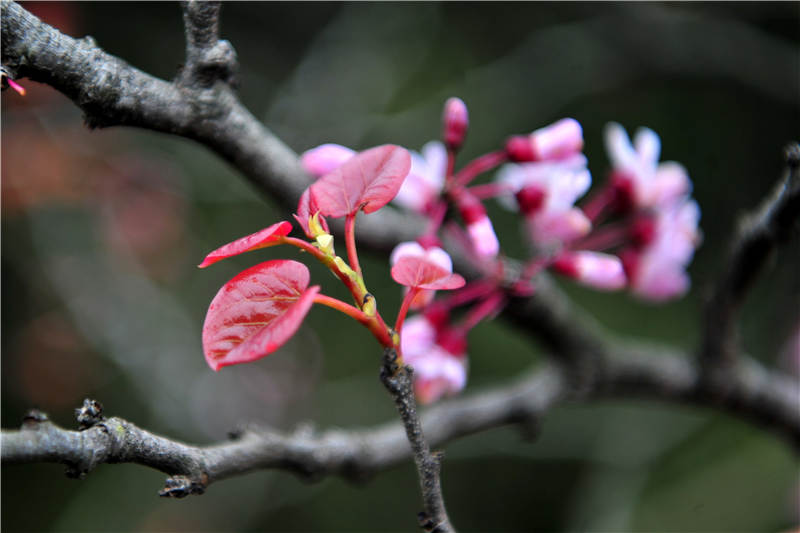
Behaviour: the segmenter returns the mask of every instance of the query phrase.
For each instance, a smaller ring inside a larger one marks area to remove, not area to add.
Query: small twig
[[[280,469],[314,481],[333,475],[357,482],[407,461],[412,455],[404,426],[397,422],[359,430],[330,430],[318,433],[303,428],[288,434],[255,427],[233,433],[229,441],[201,448],[150,433],[121,418],[104,418],[98,403],[88,399],[77,413],[84,430],[71,431],[52,424],[42,412],[33,411],[27,415],[20,430],[3,430],[0,434],[0,449],[3,465],[48,462],[66,464],[68,475],[82,477],[102,463],[135,463],[165,472],[170,476],[161,494],[175,498],[204,492],[210,483],[257,470]],[[566,401],[591,401],[601,398],[639,398],[712,407],[758,425],[788,440],[800,451],[800,411],[797,407],[800,385],[791,378],[766,371],[754,362],[739,366],[731,377],[732,391],[722,402],[703,393],[696,368],[687,354],[674,351],[657,351],[652,347],[609,346],[599,383],[588,395],[576,396],[560,368],[548,365],[514,382],[440,403],[427,409],[421,421],[430,446],[438,447],[459,438],[511,424],[519,425],[526,435],[537,434],[540,420],[553,406]]]
[[[417,469],[422,493],[424,510],[418,514],[420,526],[426,531],[433,533],[446,533],[455,531],[448,518],[442,493],[440,475],[443,452],[433,452],[425,439],[417,409],[413,386],[413,372],[410,366],[397,364],[397,352],[392,348],[385,348],[383,356],[383,363],[380,374],[381,381],[392,397],[399,414],[409,442]]]
[[[184,22],[186,37],[186,62],[179,78],[179,82],[183,85],[191,86],[210,87],[218,80],[232,85],[237,68],[236,52],[227,40],[219,40],[219,15],[222,3],[215,1],[190,0],[183,2]]]
[[[794,224],[800,214],[800,145],[793,143],[786,148],[786,174],[756,210],[741,219],[731,247],[731,251],[722,274],[705,306],[705,328],[699,356],[703,379],[724,384],[728,372],[736,364],[739,350],[736,318],[749,289],[762,271],[778,244],[787,239]]]
[[[41,412],[33,411],[27,415],[20,430],[3,430],[0,436],[0,447],[3,465],[48,462],[66,464],[69,476],[82,477],[102,463],[133,463],[157,469],[170,475],[162,492],[164,496],[179,497],[202,493],[212,482],[261,469],[282,469],[312,481],[335,475],[354,481],[363,481],[375,473],[390,468],[408,460],[413,455],[403,426],[396,422],[365,429],[348,431],[332,430],[317,434],[306,428],[286,434],[262,428],[249,428],[231,435],[232,440],[207,447],[192,446],[148,432],[121,418],[104,418],[99,402],[87,399],[77,413],[81,431],[73,431],[56,426]],[[512,423],[534,428],[543,413],[563,396],[562,378],[554,368],[546,367],[516,383],[437,405],[427,411],[422,421],[432,444],[442,445],[454,439]]]

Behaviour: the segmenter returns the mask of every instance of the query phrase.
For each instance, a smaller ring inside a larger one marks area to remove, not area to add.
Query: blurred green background
[[[647,305],[624,295],[599,294],[564,283],[564,288],[613,332],[690,349],[696,344],[702,298],[720,269],[735,218],[765,195],[782,171],[782,146],[800,136],[800,3],[564,3],[253,3],[225,3],[221,31],[239,52],[242,101],[297,152],[330,141],[360,149],[389,141],[417,149],[438,135],[441,104],[457,94],[469,105],[471,122],[464,158],[495,149],[508,134],[527,132],[568,115],[582,122],[594,183],[601,183],[608,168],[600,131],[607,121],[654,128],[662,137],[663,159],[683,162],[694,182],[705,240],[692,265],[693,290],[687,297],[664,306]],[[5,91],[2,106],[2,427],[17,427],[27,408],[40,407],[62,426],[75,427],[72,411],[86,396],[101,400],[109,414],[125,417],[143,427],[194,443],[219,442],[232,427],[252,421],[289,429],[307,420],[322,428],[363,426],[393,419],[393,406],[377,381],[378,352],[369,335],[329,309],[315,308],[299,333],[283,350],[255,364],[211,372],[202,358],[200,330],[207,305],[221,284],[242,268],[288,252],[271,248],[200,271],[194,267],[211,248],[287,217],[287,209],[259,195],[227,165],[193,142],[132,128],[87,131],[75,106],[50,88],[23,79],[28,97]],[[745,423],[706,409],[633,400],[559,407],[547,416],[535,441],[506,428],[462,439],[448,446],[443,483],[451,519],[464,531],[786,531],[798,525],[798,461],[785,443]],[[165,475],[135,465],[103,465],[81,482],[64,478],[59,464],[2,468],[2,529],[8,531],[413,531],[420,504],[411,464],[384,473],[360,487],[333,478],[309,486],[282,472],[260,472],[212,485],[206,495],[173,502],[156,497]],[[71,36],[92,35],[104,49],[155,75],[171,79],[183,58],[182,18],[178,3],[30,3],[23,5]],[[743,313],[742,342],[747,351],[767,365],[798,375],[800,335],[800,247],[795,237],[752,292]],[[469,392],[516,376],[541,360],[539,351],[498,320],[478,327],[471,335]],[[384,310],[397,308],[401,293],[389,278],[386,257],[367,256],[363,269]],[[503,247],[513,256],[525,253],[516,218],[491,206]],[[332,277],[310,264],[325,292],[339,294]]]

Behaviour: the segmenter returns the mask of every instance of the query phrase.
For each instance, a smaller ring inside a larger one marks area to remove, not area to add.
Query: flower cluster
[[[204,347],[209,364],[214,368],[251,360],[272,352],[294,332],[313,303],[323,304],[348,314],[368,328],[382,345],[395,348],[403,361],[414,368],[416,395],[425,403],[458,392],[467,384],[467,335],[472,328],[501,311],[509,297],[529,294],[535,290],[534,278],[545,269],[599,290],[630,289],[634,295],[657,302],[681,296],[690,286],[685,270],[700,239],[698,205],[690,198],[691,184],[685,169],[677,163],[659,163],[660,141],[654,132],[642,128],[631,142],[621,125],[609,124],[605,137],[612,168],[608,180],[584,201],[592,180],[583,151],[583,130],[577,121],[568,117],[526,135],[510,136],[499,150],[479,156],[456,170],[456,160],[470,124],[465,103],[453,97],[444,106],[442,140],[427,142],[419,153],[388,145],[360,152],[335,144],[325,144],[302,153],[301,162],[306,171],[318,180],[301,196],[295,216],[308,240],[288,237],[292,224],[284,221],[211,252],[201,267],[242,252],[278,244],[290,244],[304,250],[324,264],[345,284],[354,299],[352,305],[321,294],[318,287],[308,287],[308,269],[294,261],[271,261],[246,270],[223,287],[211,304],[204,328]],[[358,260],[353,222],[358,212],[374,212],[390,202],[423,217],[428,222],[416,241],[398,244],[390,258],[392,279],[404,286],[405,295],[393,327],[387,326],[366,286]],[[490,198],[520,214],[533,251],[520,268],[510,270],[485,204]],[[469,283],[453,271],[453,262],[440,241],[447,234],[461,254],[473,261],[483,276]],[[325,217],[344,217],[346,259],[337,255]],[[474,185],[477,177],[496,170],[494,180]],[[405,320],[410,309],[418,313]]]

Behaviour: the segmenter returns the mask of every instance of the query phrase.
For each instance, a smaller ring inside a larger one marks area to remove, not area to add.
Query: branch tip
[[[75,409],[76,418],[79,424],[80,430],[85,430],[105,420],[103,413],[103,406],[99,401],[87,398],[85,398],[81,407]]]
[[[190,495],[201,495],[205,492],[208,482],[208,476],[203,474],[201,479],[197,480],[184,475],[180,475],[169,477],[166,481],[164,488],[159,491],[159,496],[170,498],[183,498]]]

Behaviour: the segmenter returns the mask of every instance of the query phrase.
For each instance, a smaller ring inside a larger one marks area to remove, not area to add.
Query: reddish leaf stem
[[[627,224],[611,224],[594,230],[589,235],[570,244],[569,248],[575,250],[584,250],[601,251],[618,246],[624,243],[629,236],[629,228]]]
[[[308,242],[298,238],[286,236],[282,238],[283,243],[291,245],[311,254],[328,267],[331,260],[326,254],[312,244]]]
[[[436,236],[436,235],[444,220],[447,210],[447,203],[443,201],[438,201],[432,209],[428,217],[428,223],[425,231],[422,235],[429,236]]]
[[[404,298],[397,316],[394,329],[398,333],[402,331],[403,323],[412,302],[421,289],[417,287],[410,287]]]
[[[464,329],[465,333],[472,329],[484,319],[500,311],[505,304],[505,296],[501,291],[496,291],[476,306],[472,308],[465,318],[461,325]]]
[[[351,268],[356,272],[359,277],[361,277],[362,273],[358,259],[355,241],[355,223],[356,213],[352,213],[347,215],[345,219],[345,238],[348,258]]]
[[[497,150],[499,151],[490,152],[475,159],[468,164],[455,175],[454,180],[457,185],[463,187],[467,185],[479,175],[494,168],[507,160],[507,154],[505,150]]]
[[[513,195],[513,189],[509,184],[492,182],[473,186],[469,188],[470,193],[478,199],[484,199],[493,198],[505,194]]]
[[[362,311],[354,306],[340,300],[320,293],[315,296],[314,302],[337,310],[347,315],[365,325],[370,321],[370,318]]]
[[[452,177],[454,172],[455,164],[456,153],[451,149],[447,149],[447,164],[445,177],[447,181]]]
[[[581,207],[584,213],[593,224],[601,221],[601,215],[604,215],[613,202],[615,197],[614,188],[607,184],[594,193]]]
[[[456,291],[449,293],[438,301],[438,304],[443,306],[448,309],[460,306],[482,297],[488,294],[495,289],[496,285],[492,281],[486,280],[478,280]]]
[[[336,263],[334,257],[325,253],[312,244],[304,240],[292,237],[283,237],[283,242],[297,247],[311,254],[320,262],[334,273],[351,293],[357,305],[362,305],[365,293],[359,286],[357,282],[352,279],[348,273],[342,271]]]
[[[378,313],[371,317],[359,309],[338,299],[322,294],[317,294],[314,298],[314,302],[334,309],[341,312],[354,319],[366,327],[383,347],[390,348],[394,346],[392,337],[385,323]]]

